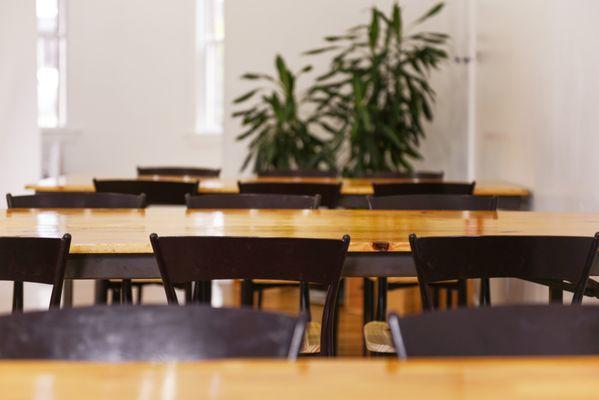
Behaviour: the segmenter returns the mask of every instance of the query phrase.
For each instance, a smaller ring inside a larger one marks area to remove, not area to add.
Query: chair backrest
[[[296,358],[301,344],[304,327],[304,319],[280,314],[241,309],[213,308],[196,304],[184,307],[162,306],[133,306],[77,308],[0,317],[0,359],[49,359],[82,360],[112,362],[131,361],[176,361],[240,357]]]
[[[544,281],[569,282],[574,286],[573,303],[580,303],[584,294],[590,271],[596,255],[599,241],[599,233],[592,237],[544,236],[495,236],[455,237],[430,237],[418,238],[413,234],[409,236],[412,252],[417,272],[424,309],[433,309],[429,291],[429,284],[436,282],[456,279],[499,278],[516,278],[532,281]]]
[[[327,288],[321,331],[321,353],[327,355],[334,354],[333,337],[334,315],[342,269],[350,238],[344,235],[343,240],[321,239],[236,237],[161,237],[153,233],[150,238],[158,266],[160,270],[168,302],[172,304],[179,304],[173,285],[219,279],[270,279],[309,282],[321,284]]]
[[[425,182],[421,182],[417,183],[373,183],[374,196],[410,195],[417,194],[447,194],[468,195],[472,195],[474,191],[475,182],[467,183]]]
[[[63,193],[44,193],[32,195],[18,196],[13,196],[9,194],[6,195],[8,208],[146,208],[146,196],[143,194],[138,195],[115,193],[93,193],[65,192]]]
[[[320,201],[320,196],[283,195],[267,194],[227,194],[223,195],[210,195],[186,196],[186,200],[187,208],[192,209],[315,209],[319,207]]]
[[[464,308],[450,311],[432,312],[400,318],[395,314],[391,314],[388,320],[393,340],[398,356],[403,359],[411,357],[427,357],[500,356],[526,356],[599,355],[599,306],[532,305],[516,306],[473,308]]]
[[[434,180],[442,180],[444,176],[444,172],[442,171],[438,172],[424,171],[398,172],[390,171],[381,171],[377,172],[374,172],[363,175],[363,178],[378,178],[401,179],[411,179]]]
[[[338,204],[341,194],[341,182],[337,183],[324,183],[302,182],[238,182],[239,190],[241,194],[272,194],[295,195],[313,196],[320,195],[321,199],[321,205],[330,208],[336,208]]]
[[[295,170],[275,170],[265,171],[258,173],[258,176],[263,177],[313,177],[334,178],[338,176],[338,173],[335,171],[331,171],[311,169],[297,169]]]
[[[368,201],[370,209],[377,210],[458,210],[481,211],[495,211],[497,208],[497,197],[486,197],[467,195],[396,195],[394,196],[368,197]]]
[[[188,182],[178,182],[159,180],[100,180],[94,179],[95,188],[97,192],[121,193],[134,194],[145,194],[148,205],[158,204],[167,205],[185,205],[185,194],[193,195],[197,194],[199,183],[198,181]]]
[[[167,167],[137,167],[138,176],[179,176],[202,177],[219,177],[221,170],[219,169],[202,168],[192,167]]]
[[[13,237],[0,237],[0,280],[14,281],[13,298],[13,312],[20,312],[23,308],[23,282],[32,282],[53,285],[50,302],[51,308],[60,306],[63,282],[67,259],[69,252],[71,237],[68,233],[61,238]]]

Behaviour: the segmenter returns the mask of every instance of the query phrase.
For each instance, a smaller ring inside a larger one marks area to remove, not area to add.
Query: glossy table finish
[[[296,362],[264,360],[209,361],[189,363],[149,363],[107,364],[31,361],[20,362],[8,361],[0,362],[0,381],[3,399],[155,399],[278,399],[466,399],[583,399],[596,398],[599,391],[599,357],[582,358],[532,358],[465,360],[412,360],[405,362],[390,360],[304,360]]]
[[[149,237],[153,231],[161,235],[191,235],[334,238],[339,239],[345,234],[351,235],[350,256],[344,268],[344,276],[414,276],[415,272],[410,254],[408,237],[412,232],[422,236],[467,235],[551,235],[592,236],[599,227],[599,214],[583,214],[520,212],[402,211],[338,210],[186,210],[181,207],[154,207],[143,210],[18,210],[0,210],[0,236],[25,236],[58,237],[67,232],[72,235],[71,255],[65,276],[76,279],[134,278],[157,278],[159,274],[153,258]]]
[[[342,194],[348,196],[361,196],[373,194],[372,187],[372,182],[415,182],[410,179],[347,179],[325,178],[291,178],[273,177],[267,178],[244,179],[244,182],[311,182],[330,183],[343,182]],[[94,191],[92,177],[65,176],[57,178],[47,178],[36,183],[27,185],[25,189],[34,190],[39,192],[70,191],[80,192]],[[478,181],[475,188],[475,194],[482,196],[515,197],[527,197],[531,195],[529,190],[521,186],[499,181]],[[237,180],[232,180],[208,178],[200,180],[200,193],[238,193]],[[182,177],[155,176],[142,179],[190,181],[194,178]]]

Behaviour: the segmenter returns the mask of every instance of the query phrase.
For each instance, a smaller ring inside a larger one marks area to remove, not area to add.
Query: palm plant
[[[248,154],[243,163],[241,170],[245,170],[253,160],[253,171],[258,174],[269,170],[310,169],[316,169],[323,165],[328,169],[334,168],[334,158],[328,150],[325,141],[315,136],[310,130],[310,123],[300,116],[300,107],[305,101],[305,96],[300,102],[295,98],[296,81],[299,76],[311,70],[312,66],[306,66],[296,74],[292,73],[281,56],[277,55],[275,62],[278,75],[276,79],[270,75],[258,73],[247,73],[241,77],[246,80],[267,82],[271,88],[258,87],[234,99],[234,104],[246,103],[260,95],[259,101],[255,102],[248,108],[233,113],[233,117],[240,118],[245,131],[238,136],[237,140],[250,140]]]
[[[431,71],[436,69],[448,56],[444,48],[449,36],[443,33],[423,32],[413,34],[405,33],[400,6],[394,3],[389,16],[377,8],[372,9],[370,24],[353,27],[343,35],[326,37],[327,46],[306,52],[310,55],[333,52],[333,56],[329,70],[318,78],[310,93],[310,98],[316,105],[316,113],[311,119],[336,137],[333,152],[345,143],[348,147],[347,158],[340,161],[345,175],[356,176],[379,171],[412,171],[412,160],[421,158],[418,147],[425,135],[423,123],[434,119],[431,107],[435,99],[435,93],[428,82]],[[438,3],[416,21],[415,25],[427,20],[440,12],[445,4]]]

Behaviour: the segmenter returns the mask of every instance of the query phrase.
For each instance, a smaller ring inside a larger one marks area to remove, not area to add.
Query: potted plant
[[[435,99],[435,93],[429,83],[430,72],[438,68],[448,56],[444,48],[448,39],[447,34],[431,32],[407,33],[402,20],[401,9],[398,4],[394,4],[389,15],[376,8],[372,9],[370,23],[351,28],[344,35],[325,37],[328,46],[306,52],[308,54],[333,53],[329,70],[319,77],[309,93],[310,98],[316,105],[316,113],[311,119],[336,137],[333,153],[345,144],[345,157],[340,160],[345,176],[358,176],[374,172],[387,171],[407,172],[412,170],[412,161],[421,157],[418,147],[425,134],[423,123],[433,119],[432,104]],[[440,2],[417,20],[415,25],[427,20],[440,12],[444,5]]]
[[[322,167],[334,170],[334,158],[325,141],[312,133],[310,122],[301,116],[300,108],[308,99],[304,96],[298,101],[296,97],[296,81],[299,76],[311,70],[311,66],[304,67],[296,75],[289,69],[281,56],[277,54],[275,62],[277,77],[259,73],[246,73],[241,79],[268,83],[268,87],[259,86],[233,100],[234,104],[252,103],[248,108],[234,112],[233,117],[240,118],[245,131],[238,136],[237,141],[249,140],[249,152],[240,170],[244,170],[253,162],[253,172],[260,174],[270,170],[315,169]]]

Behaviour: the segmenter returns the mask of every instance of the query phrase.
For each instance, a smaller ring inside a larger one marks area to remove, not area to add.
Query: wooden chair
[[[260,177],[311,177],[332,178],[336,178],[339,174],[335,171],[331,171],[312,169],[297,169],[293,170],[277,170],[263,171],[257,174]]]
[[[89,193],[65,192],[63,193],[40,193],[33,195],[18,196],[6,195],[8,208],[109,208],[146,208],[146,199],[145,194],[136,195],[113,193]]]
[[[592,237],[540,236],[490,236],[468,237],[434,237],[418,238],[414,233],[410,237],[410,243],[417,272],[423,308],[426,312],[434,309],[430,291],[430,284],[452,280],[481,279],[481,305],[486,306],[491,304],[490,288],[487,282],[491,278],[517,278],[556,287],[570,289],[574,292],[572,304],[580,304],[585,293],[590,270],[596,256],[599,240],[599,233]],[[365,331],[367,346],[372,351],[387,353],[395,352],[391,342],[387,324],[383,322],[372,322]]]
[[[86,208],[103,208],[114,209],[118,208],[127,209],[142,209],[146,208],[146,194],[95,193],[65,192],[63,193],[46,193],[24,196],[13,196],[7,193],[7,200],[8,208],[65,208],[69,209]],[[130,280],[116,281],[102,280],[97,282],[96,291],[96,304],[108,302],[108,294],[112,293],[112,303],[130,302],[132,296],[130,287],[134,286],[138,288],[138,301],[141,301],[143,286],[149,282],[133,282]]]
[[[561,305],[520,305],[475,309],[461,309],[443,312],[434,312],[400,318],[395,314],[389,315],[389,324],[394,344],[400,359],[415,357],[465,357],[480,356],[485,357],[524,356],[552,356],[599,355],[599,306],[584,306],[572,307]]]
[[[378,172],[367,173],[361,177],[366,178],[370,178],[393,179],[407,179],[430,180],[443,180],[444,174],[443,170],[439,172],[423,171],[400,172],[388,171],[380,171]]]
[[[102,180],[94,179],[94,184],[96,192],[101,192],[135,194],[145,194],[148,205],[185,205],[185,194],[193,195],[197,194],[199,183],[198,181],[188,182],[183,182],[143,180]]]
[[[341,196],[341,182],[335,183],[292,182],[238,182],[239,190],[240,194],[271,194],[294,195],[314,196],[319,195],[321,198],[321,205],[331,209],[336,208]]]
[[[169,304],[179,304],[173,285],[195,282],[194,298],[198,301],[207,300],[200,292],[201,283],[217,279],[272,279],[310,282],[324,285],[327,289],[326,298],[321,325],[312,321],[308,326],[301,353],[319,353],[328,356],[334,355],[334,330],[337,298],[343,265],[350,240],[349,236],[344,236],[342,240],[320,239],[235,237],[161,237],[153,233],[150,238],[158,266],[162,276],[166,294]]]
[[[63,284],[67,258],[69,253],[71,237],[68,233],[61,238],[8,237],[0,237],[0,280],[13,281],[13,292],[12,313],[19,313],[23,311],[23,282],[32,282],[52,285],[52,290],[49,307],[54,308],[60,307]]]
[[[472,195],[475,187],[475,182],[465,183],[430,182],[422,182],[420,183],[373,183],[374,195],[378,197],[382,196],[428,194],[445,194],[468,195]]]
[[[374,210],[431,210],[476,211],[495,211],[497,207],[497,197],[484,197],[468,195],[396,195],[394,196],[368,197],[369,209]],[[376,320],[380,321],[384,320],[387,312],[387,291],[392,290],[417,287],[418,283],[416,278],[378,278],[378,288]],[[439,308],[440,290],[446,290],[446,303],[449,308],[453,305],[453,293],[458,292],[458,304],[462,306],[467,303],[466,285],[462,282],[450,282],[432,284],[434,306]],[[373,304],[374,290],[371,278],[364,278],[364,290],[365,304],[370,306],[369,315],[374,315]],[[371,322],[365,318],[364,323]]]
[[[238,194],[236,195],[212,195],[186,196],[186,201],[188,209],[317,209],[321,200],[319,195],[314,196],[258,194]],[[254,292],[258,292],[258,308],[262,308],[263,300],[263,291],[269,289],[283,286],[296,285],[296,283],[290,282],[279,282],[271,280],[245,280],[243,284],[248,296],[253,302]],[[300,284],[300,288],[302,300],[306,306],[306,311],[310,316],[310,309],[309,288],[307,284]]]
[[[192,167],[137,167],[138,176],[178,176],[201,177],[219,177],[221,170],[219,169],[202,168]]]
[[[301,344],[305,321],[286,315],[241,309],[217,309],[197,305],[184,307],[162,306],[137,306],[74,308],[40,313],[36,312],[14,316],[0,317],[0,359],[51,359],[113,362],[136,361],[177,361],[228,358],[255,358],[262,357],[296,359]]]
[[[261,194],[242,194],[220,195],[202,195],[194,196],[186,195],[186,199],[187,209],[315,209],[319,207],[320,203],[320,196],[285,195]]]

